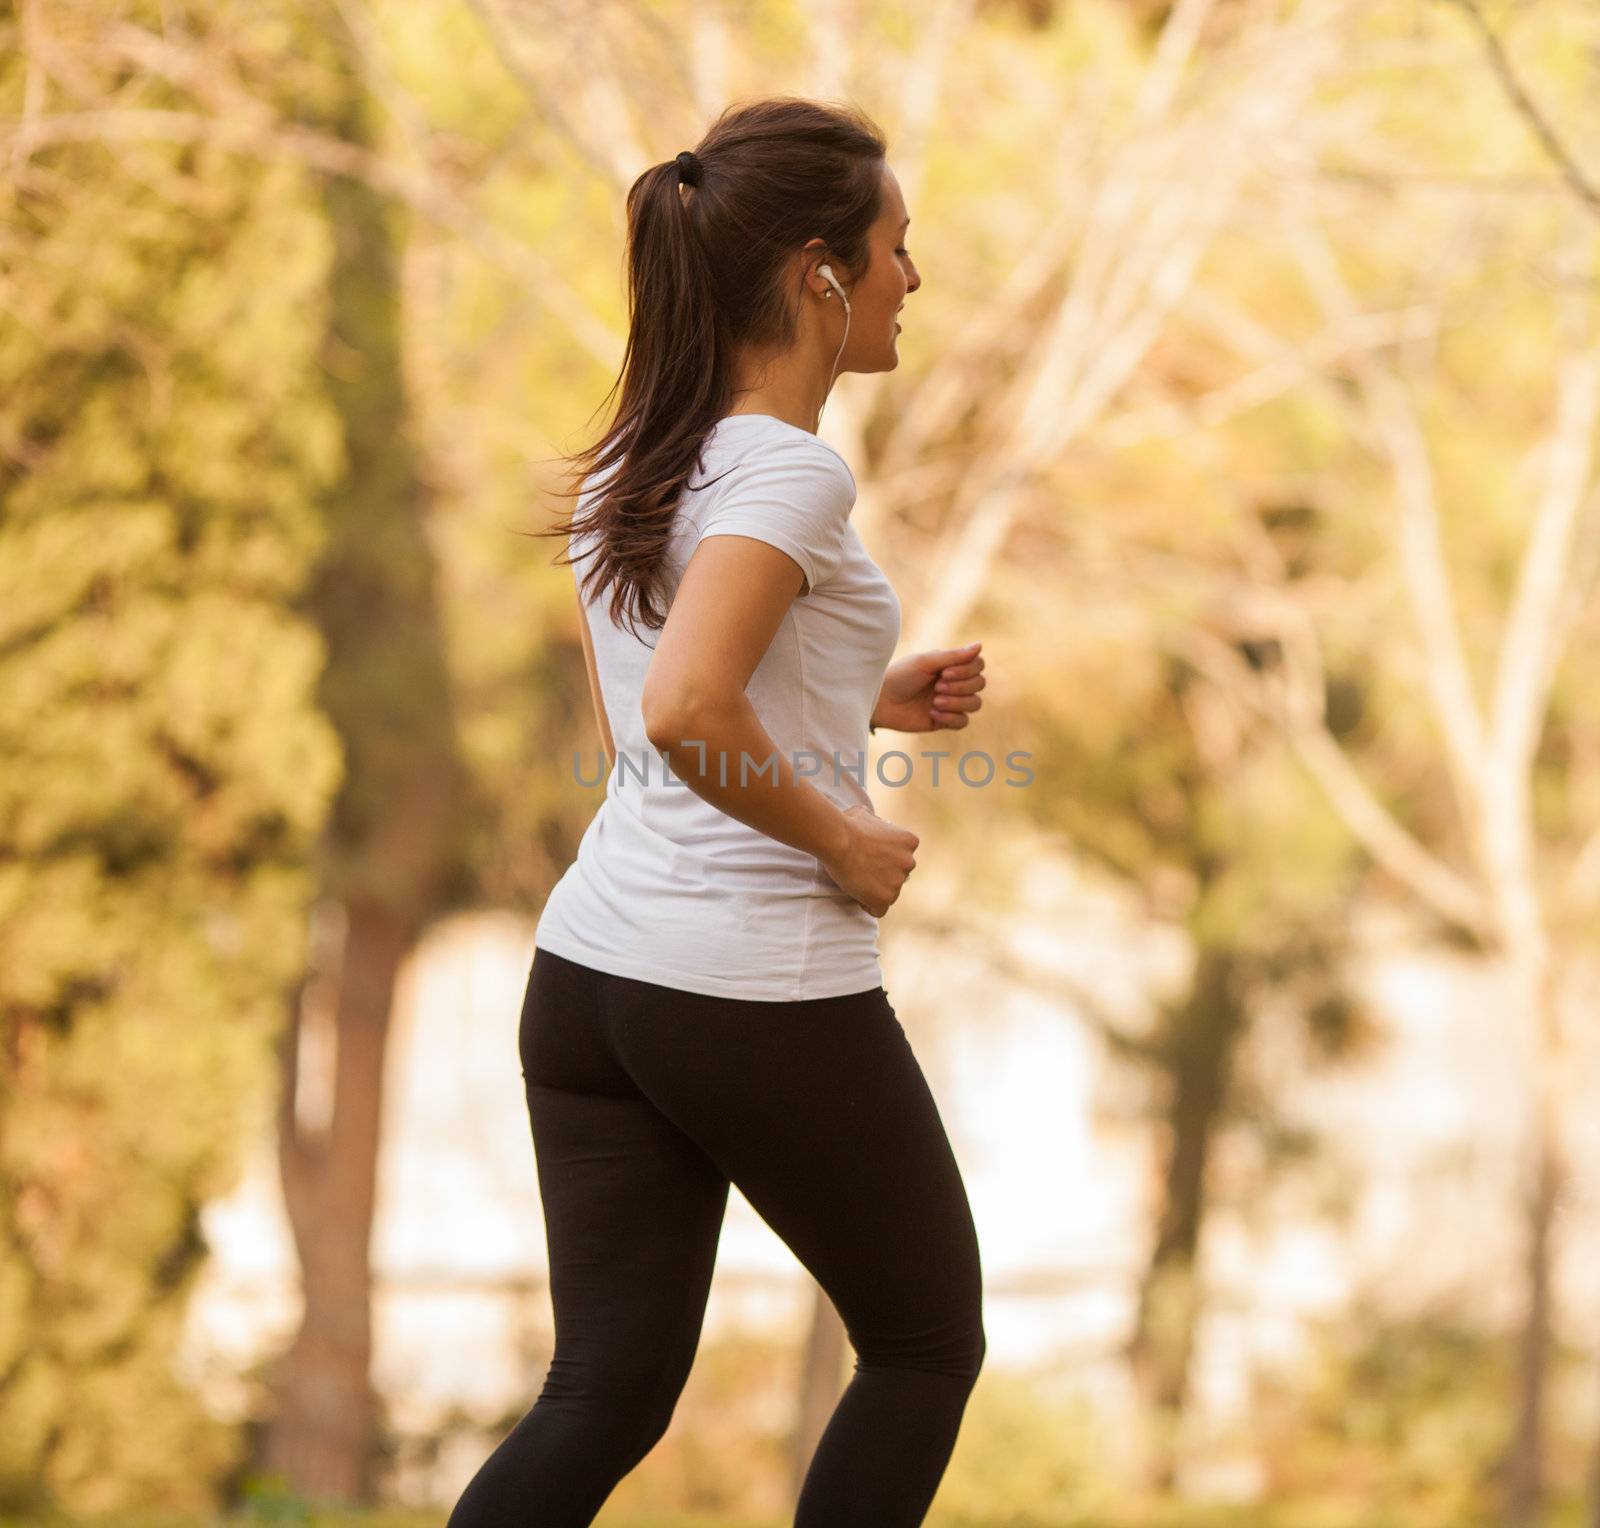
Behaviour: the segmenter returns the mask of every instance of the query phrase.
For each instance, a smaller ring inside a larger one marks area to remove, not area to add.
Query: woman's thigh
[[[958,1164],[926,1079],[883,987],[835,998],[776,1003],[684,993],[628,978],[606,977],[602,1025],[612,1053],[644,1094],[738,1188],[830,1295],[862,1360],[971,1376],[982,1358],[981,1271],[975,1227]]]
[[[646,1397],[669,1397],[687,1373],[697,1345],[728,1194],[728,1181],[701,1149],[650,1101],[609,1053],[599,1023],[601,974],[541,950],[535,957],[522,1012],[519,1043],[547,1240],[557,1345],[545,1394],[642,1391]]]

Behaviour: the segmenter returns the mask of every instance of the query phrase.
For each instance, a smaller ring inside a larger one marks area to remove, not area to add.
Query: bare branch
[[[1384,365],[1362,352],[1352,353],[1352,365],[1361,386],[1368,427],[1389,460],[1395,483],[1397,553],[1426,659],[1424,674],[1444,742],[1447,763],[1463,822],[1472,833],[1480,826],[1487,731],[1469,668],[1450,587],[1428,447],[1409,394]],[[1289,235],[1314,294],[1330,314],[1349,319],[1358,307],[1310,208],[1289,225]]]
[[[1122,136],[1085,191],[1053,198],[1061,209],[1078,209],[1076,217],[1057,215],[1037,262],[1011,282],[988,336],[999,339],[1018,332],[1021,357],[1002,368],[1015,379],[1000,391],[984,385],[997,368],[956,354],[902,418],[901,432],[937,415],[949,420],[979,412],[995,438],[978,456],[944,517],[948,529],[922,561],[925,571],[907,644],[931,643],[960,628],[981,596],[1034,479],[1047,472],[1093,428],[1104,408],[1136,370],[1190,284],[1216,229],[1230,213],[1245,178],[1260,161],[1260,145],[1291,127],[1316,79],[1337,53],[1328,40],[1337,6],[1302,26],[1288,26],[1262,8],[1256,25],[1208,59],[1197,77],[1210,87],[1175,109],[1181,70],[1173,69],[1146,99],[1169,104],[1155,125]],[[1068,282],[1053,314],[1038,315],[1034,293],[1045,291],[1064,268]],[[1180,29],[1196,25],[1204,7],[1192,5],[1169,9],[1164,25]],[[909,438],[901,436],[883,459],[890,472]],[[1160,57],[1174,58],[1188,50],[1174,41]],[[1093,146],[1096,136],[1087,128],[1079,137]]]
[[[42,114],[45,86],[44,72],[39,61],[37,47],[37,0],[25,0],[20,8],[18,28],[26,61],[20,132],[13,140],[8,158],[8,168],[14,176],[24,164],[32,130]]]
[[[894,134],[896,171],[903,195],[914,216],[925,167],[930,131],[938,116],[947,64],[971,18],[974,0],[940,0],[923,5],[916,31],[917,44],[909,62],[896,60],[901,83],[899,115]],[[850,383],[837,389],[847,437],[840,444],[860,458],[866,421],[874,417],[891,382],[892,372],[857,375]],[[857,510],[864,535],[870,536],[887,503],[878,489],[886,474],[876,472],[864,488],[863,499]]]
[[[1447,920],[1482,936],[1486,927],[1485,909],[1477,888],[1440,860],[1400,824],[1367,787],[1347,755],[1328,731],[1325,722],[1325,684],[1309,623],[1292,620],[1277,626],[1283,650],[1292,665],[1275,681],[1258,679],[1233,646],[1194,624],[1175,634],[1173,644],[1200,671],[1247,703],[1266,720],[1278,725],[1343,821],[1376,862]],[[1277,602],[1280,618],[1289,605]],[[1240,593],[1259,596],[1259,589]]]
[[[930,645],[958,628],[975,606],[1027,494],[1010,490],[1063,454],[1086,431],[1137,367],[1189,285],[1194,271],[1237,193],[1250,158],[1242,146],[1249,136],[1291,116],[1311,73],[1300,60],[1279,56],[1269,85],[1237,96],[1233,119],[1213,122],[1202,144],[1153,141],[1138,147],[1139,156],[1168,160],[1166,175],[1131,174],[1121,165],[1101,183],[1070,286],[1033,362],[998,399],[993,412],[1009,424],[995,454],[1007,464],[997,478],[988,463],[979,463],[963,500],[971,509],[952,515],[951,529],[934,549],[932,576],[907,639],[909,646]],[[1130,230],[1129,221],[1142,211],[1142,222]]]
[[[940,948],[962,949],[998,977],[1043,998],[1070,1003],[1091,1030],[1099,1034],[1119,1057],[1137,1056],[1152,1061],[1159,1056],[1159,1039],[1128,1026],[1114,1007],[1085,982],[1053,961],[1047,970],[1018,951],[1014,931],[1004,926],[1004,920],[996,920],[994,927],[968,909],[959,917],[919,911],[910,930],[915,936],[936,941]]]
[[[1273,357],[1260,366],[1215,389],[1180,400],[1147,405],[1109,418],[1095,430],[1095,444],[1104,450],[1118,450],[1154,439],[1216,428],[1300,385],[1327,385],[1326,369],[1350,357],[1357,349],[1379,349],[1436,332],[1438,315],[1432,307],[1416,306],[1385,313],[1373,312],[1329,327],[1302,342],[1287,346],[1246,315],[1224,307],[1214,295],[1197,289],[1192,292],[1196,309],[1207,309],[1207,320],[1227,332],[1238,348]]]
[[[620,194],[630,185],[637,172],[618,162],[614,154],[592,142],[589,134],[581,128],[567,109],[567,96],[561,90],[549,90],[524,61],[511,32],[488,0],[467,0],[468,5],[503,66],[528,99],[538,119],[557,128],[582,161]],[[643,153],[629,162],[634,165],[643,163]]]
[[[1179,0],[1169,12],[1157,42],[1150,67],[1142,80],[1134,108],[1134,121],[1141,125],[1156,121],[1170,111],[1186,68],[1194,54],[1207,20],[1215,8],[1215,0]]]
[[[1532,763],[1561,652],[1558,640],[1576,533],[1585,501],[1592,495],[1593,440],[1600,415],[1600,353],[1590,340],[1578,346],[1559,366],[1554,421],[1546,447],[1548,467],[1545,490],[1535,512],[1499,657],[1485,785],[1491,795],[1506,805],[1518,800],[1526,829],[1526,796]]]
[[[702,5],[694,8],[689,24],[690,29],[688,55],[691,96],[700,119],[709,122],[718,114],[733,94],[730,82],[731,30],[728,16],[721,5]]]
[[[1600,190],[1586,175],[1522,85],[1498,37],[1484,16],[1476,0],[1445,0],[1465,13],[1480,32],[1492,67],[1515,108],[1523,117],[1568,184],[1583,202],[1593,211],[1600,215]]]
[[[653,127],[659,127],[663,100],[660,71],[644,63],[631,68],[617,41],[619,27],[678,58],[673,37],[649,5],[619,7],[586,0],[500,0],[517,21],[509,30],[539,41],[539,56],[555,60],[556,78],[537,98],[548,105],[556,95],[569,97],[573,116],[554,111],[551,116],[592,161],[601,165],[614,188],[625,191],[653,157],[633,126],[634,109],[642,105]],[[664,152],[676,152],[679,144]]]
[[[1585,843],[1572,861],[1563,890],[1571,911],[1580,917],[1600,907],[1600,829],[1597,829]]]
[[[932,0],[920,10],[915,47],[909,60],[895,57],[893,74],[885,76],[900,83],[900,109],[893,136],[896,173],[907,204],[914,211],[924,167],[930,126],[938,117],[945,66],[971,16],[973,0]],[[826,435],[844,454],[861,458],[867,422],[875,417],[893,373],[858,374],[840,384],[829,399]],[[855,514],[863,535],[870,537],[890,501],[881,488],[891,475],[881,469],[863,483]],[[838,94],[842,87],[838,76],[829,76],[825,93]],[[829,45],[820,38],[814,46],[823,50]],[[877,59],[871,52],[863,64]]]

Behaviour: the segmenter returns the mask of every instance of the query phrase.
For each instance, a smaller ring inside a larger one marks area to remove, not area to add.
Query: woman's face
[[[838,371],[877,372],[896,369],[898,362],[897,338],[900,331],[900,309],[908,294],[920,287],[920,277],[907,249],[907,212],[895,173],[884,163],[882,187],[882,211],[868,234],[870,257],[867,272],[851,287],[846,287],[850,305],[848,334]]]

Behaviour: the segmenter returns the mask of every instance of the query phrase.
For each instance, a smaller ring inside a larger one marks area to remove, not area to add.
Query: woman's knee
[[[912,1327],[898,1326],[893,1330],[851,1330],[849,1335],[857,1355],[857,1369],[876,1366],[917,1369],[975,1383],[988,1350],[981,1306],[976,1304],[943,1318]]]
[[[974,1326],[972,1347],[969,1351],[968,1373],[971,1379],[975,1380],[982,1368],[987,1351],[986,1331],[980,1315]]]
[[[537,1404],[582,1419],[591,1433],[607,1440],[628,1469],[644,1456],[667,1431],[687,1376],[682,1364],[664,1368],[659,1361],[591,1363],[564,1362],[559,1358],[553,1359]]]
[[[987,1350],[986,1332],[980,1311],[973,1313],[951,1355],[951,1361],[948,1371],[971,1382],[975,1382],[982,1368]]]

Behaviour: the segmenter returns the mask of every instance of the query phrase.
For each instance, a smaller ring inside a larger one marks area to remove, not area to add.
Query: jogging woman
[[[855,1371],[819,1441],[797,1504],[796,1528],[909,1528],[922,1522],[944,1472],[985,1350],[978,1243],[964,1185],[934,1099],[883,986],[876,929],[915,865],[916,835],[874,814],[865,784],[868,730],[965,728],[984,684],[978,645],[893,659],[900,603],[849,521],[857,489],[849,466],[815,431],[836,374],[894,369],[900,305],[921,283],[904,243],[908,216],[879,131],[857,111],[787,97],[728,110],[695,149],[643,173],[628,195],[630,330],[616,425],[587,453],[577,515],[560,526],[579,577],[580,625],[597,721],[611,767],[604,800],[541,915],[518,1036],[548,1243],[556,1342],[539,1398],[465,1488],[449,1528],[581,1528],[664,1434],[697,1349],[730,1183],[736,1185],[832,1299],[855,1350]]]

